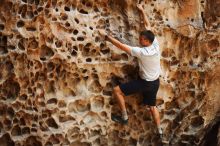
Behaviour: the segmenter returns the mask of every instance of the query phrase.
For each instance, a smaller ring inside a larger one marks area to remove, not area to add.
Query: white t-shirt
[[[148,47],[141,47],[143,48],[137,47],[131,47],[130,45],[131,51],[131,55],[136,57],[138,58],[139,70],[139,74],[141,78],[146,80],[149,81],[153,81],[159,78],[160,72],[161,72],[160,63],[160,52],[158,40],[157,41],[156,36],[152,44]]]

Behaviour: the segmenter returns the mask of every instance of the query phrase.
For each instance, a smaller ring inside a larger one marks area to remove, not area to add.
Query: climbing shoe
[[[129,119],[125,120],[120,116],[116,115],[112,114],[114,115],[111,115],[111,119],[116,122],[121,124],[126,125],[128,124],[128,120]]]

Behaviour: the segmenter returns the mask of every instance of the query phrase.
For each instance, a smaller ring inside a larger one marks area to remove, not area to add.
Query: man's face
[[[139,43],[143,46],[150,46],[151,45],[150,41],[143,36],[140,36],[139,39]]]

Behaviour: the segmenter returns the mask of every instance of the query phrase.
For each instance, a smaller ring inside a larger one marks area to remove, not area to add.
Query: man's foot
[[[162,141],[163,139],[163,134],[161,133],[159,133],[159,136]]]
[[[163,139],[163,132],[161,127],[159,128],[158,129],[158,133],[161,140]]]
[[[128,120],[129,119],[125,120],[120,116],[112,114],[111,118],[112,120],[121,124],[126,125],[128,124]]]

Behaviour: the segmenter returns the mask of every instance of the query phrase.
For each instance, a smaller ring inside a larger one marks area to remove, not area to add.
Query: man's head
[[[152,31],[148,30],[145,30],[141,32],[140,35],[139,40],[141,45],[144,46],[149,46],[153,43],[155,36]]]

